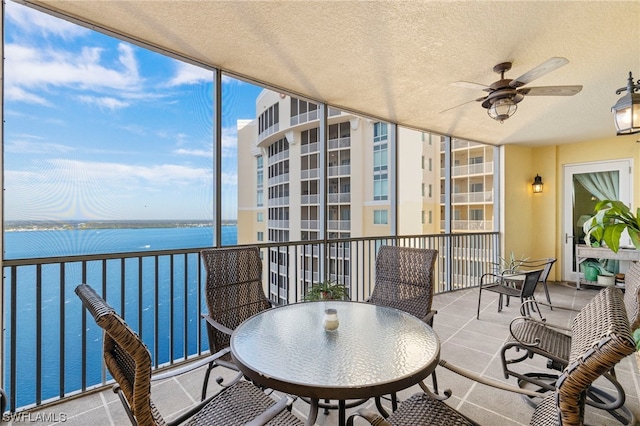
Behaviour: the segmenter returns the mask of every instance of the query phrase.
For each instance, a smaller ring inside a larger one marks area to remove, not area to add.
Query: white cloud
[[[24,102],[33,104],[37,104],[47,106],[51,104],[45,99],[41,96],[39,96],[34,93],[30,93],[17,86],[8,86],[5,91],[5,97],[11,100]]]
[[[140,91],[142,83],[139,73],[137,61],[131,46],[121,43],[118,45],[119,56],[117,61],[109,66],[101,64],[103,50],[99,48],[84,47],[80,52],[74,52],[14,44],[6,44],[5,49],[6,62],[11,65],[5,68],[5,81],[8,99],[38,103],[43,103],[43,97],[36,94],[54,87],[64,87],[95,91],[116,91],[120,94],[135,93]]]
[[[206,151],[208,150],[194,149],[178,149],[173,151],[175,154],[180,155],[190,156],[205,157],[212,157],[212,150]]]
[[[62,178],[70,182],[79,182],[86,180],[98,179],[102,181],[117,182],[123,182],[144,181],[145,186],[159,186],[181,184],[207,179],[211,180],[211,169],[196,168],[172,164],[167,164],[148,166],[132,164],[84,161],[61,159],[55,159],[48,161]]]
[[[84,96],[79,96],[80,101],[87,104],[100,106],[98,107],[102,108],[106,108],[112,110],[124,108],[130,105],[130,103],[123,101],[110,97],[102,97],[86,96],[82,95]]]
[[[226,127],[222,129],[222,157],[235,157],[237,152],[237,131],[235,127]]]
[[[35,33],[44,35],[51,34],[66,39],[74,38],[80,36],[86,35],[90,31],[85,28],[25,6],[12,2],[5,2],[5,17],[16,25],[25,33]]]
[[[205,82],[213,82],[213,72],[184,62],[178,62],[178,64],[175,75],[167,83],[168,87]]]
[[[75,148],[66,145],[50,143],[51,142],[38,142],[41,138],[29,135],[21,135],[15,139],[11,138],[5,143],[5,152],[24,154],[54,154],[67,153],[75,150]]]
[[[223,185],[229,185],[236,186],[238,180],[237,173],[222,173],[221,176],[221,180]]]

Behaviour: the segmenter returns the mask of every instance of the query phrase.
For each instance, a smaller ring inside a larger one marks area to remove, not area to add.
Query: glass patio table
[[[359,302],[339,301],[322,301],[292,304],[264,311],[246,320],[235,329],[231,338],[231,352],[234,362],[245,375],[257,384],[290,394],[308,398],[311,405],[307,425],[315,424],[320,400],[339,400],[339,424],[345,424],[345,400],[362,400],[394,393],[420,382],[433,372],[439,360],[440,346],[439,340],[432,328],[418,318],[397,309]],[[340,326],[332,332],[324,329],[325,310],[330,308],[337,311]]]

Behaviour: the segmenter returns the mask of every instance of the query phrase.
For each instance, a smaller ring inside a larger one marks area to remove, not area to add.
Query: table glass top
[[[231,346],[234,357],[242,364],[267,377],[288,382],[321,387],[362,387],[394,382],[422,371],[437,361],[439,354],[439,341],[434,331],[422,321],[402,311],[359,302],[324,301],[294,304],[268,310],[249,319],[239,326],[233,334]],[[334,331],[326,331],[322,325],[326,308],[336,308],[340,326]]]

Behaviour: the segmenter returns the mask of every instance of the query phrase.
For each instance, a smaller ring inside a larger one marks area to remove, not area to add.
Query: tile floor
[[[508,323],[517,314],[517,303],[505,308],[501,313],[497,313],[497,295],[483,292],[480,319],[476,319],[478,289],[469,289],[435,296],[434,307],[438,312],[435,319],[434,328],[441,340],[441,358],[483,375],[506,382],[502,373],[499,351],[508,333]],[[449,388],[454,393],[448,401],[453,406],[483,425],[527,425],[533,409],[518,395],[488,387],[471,381],[439,366],[437,374],[440,389]],[[26,423],[48,425],[54,424],[91,426],[125,425],[130,424],[116,395],[108,389],[61,403],[50,405],[14,418],[13,424]],[[152,384],[153,399],[163,415],[169,418],[176,415],[182,408],[197,402],[203,375],[201,369],[176,378]],[[624,360],[616,369],[618,377],[626,392],[628,409],[640,416],[640,374],[634,356]],[[552,302],[559,306],[580,309],[598,290],[585,288],[577,292],[574,286],[563,283],[549,283]],[[587,408],[587,422],[593,425],[619,425],[609,414]],[[569,325],[571,312],[559,309],[542,308],[542,312],[550,322]],[[334,410],[324,415],[321,410],[316,425],[337,425],[337,415]],[[299,400],[294,404],[293,413],[305,420],[309,405]],[[398,396],[403,399],[418,391],[417,386],[401,392]],[[546,362],[533,358],[528,367],[543,368]],[[375,408],[370,400],[362,406]],[[209,388],[214,392],[217,386],[213,381]],[[537,300],[543,300],[543,295],[538,293]],[[515,386],[515,379],[511,378],[509,383]],[[356,425],[366,424],[356,419]]]

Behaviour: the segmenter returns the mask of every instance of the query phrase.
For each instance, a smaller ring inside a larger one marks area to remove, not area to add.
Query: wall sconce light
[[[640,94],[634,93],[640,91],[640,80],[635,84],[633,80],[632,73],[629,71],[629,77],[627,81],[627,86],[616,90],[616,94],[620,94],[625,91],[627,92],[624,96],[620,98],[612,108],[617,135],[622,135],[640,133]]]
[[[542,193],[543,191],[543,185],[542,178],[538,175],[536,175],[535,179],[534,177],[534,182],[532,183],[533,193]]]

